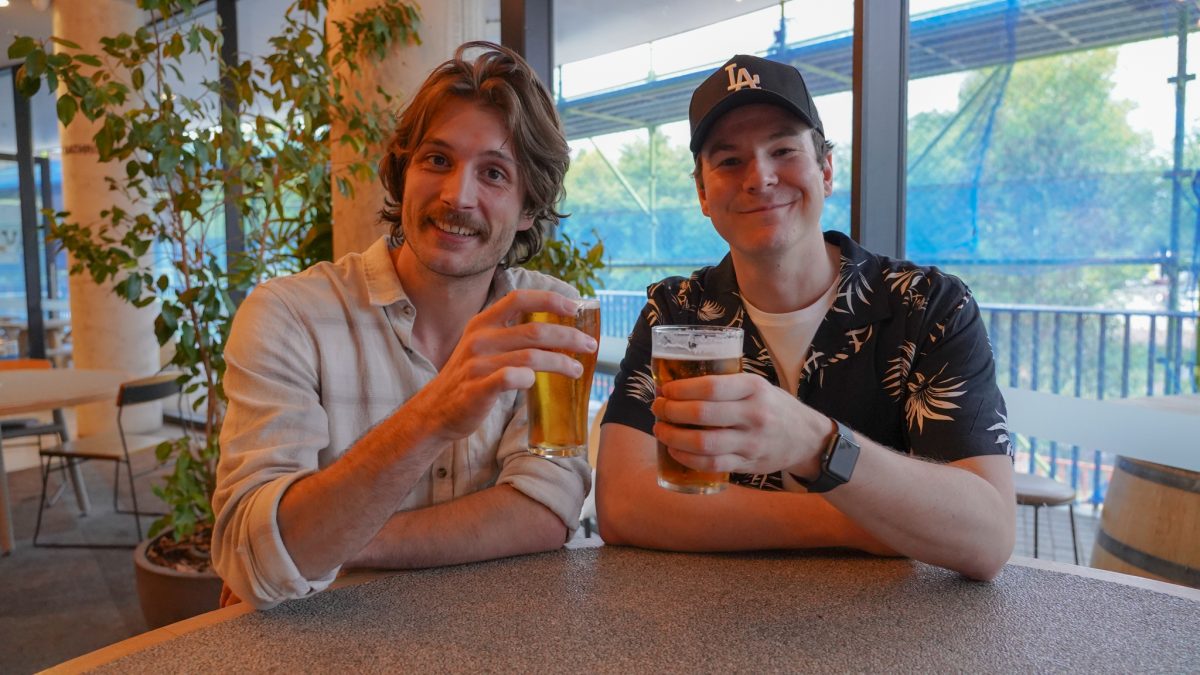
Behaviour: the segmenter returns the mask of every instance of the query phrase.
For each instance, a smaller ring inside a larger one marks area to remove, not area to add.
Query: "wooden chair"
[[[20,438],[37,437],[40,450],[42,446],[42,437],[48,435],[57,435],[60,443],[68,440],[64,414],[60,408],[52,411],[53,423],[46,423],[36,418],[24,418],[0,420],[0,435],[6,440]],[[50,369],[52,365],[51,361],[46,359],[5,359],[0,361],[0,370],[31,370]]]
[[[134,548],[142,537],[141,516],[162,515],[142,511],[138,506],[130,455],[136,452],[156,447],[162,439],[158,437],[126,432],[123,425],[123,413],[126,406],[160,400],[180,393],[179,373],[167,373],[125,382],[120,386],[117,396],[117,431],[63,443],[55,447],[38,450],[42,463],[42,493],[33,540],[34,546],[65,548]],[[133,514],[138,533],[135,541],[125,544],[79,544],[45,543],[39,541],[43,513],[47,504],[46,497],[48,479],[56,459],[68,468],[77,463],[88,459],[114,462],[113,501],[114,512]],[[120,468],[124,464],[133,510],[124,510],[119,507]]]

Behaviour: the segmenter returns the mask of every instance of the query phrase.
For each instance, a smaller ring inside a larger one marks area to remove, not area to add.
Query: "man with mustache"
[[[984,580],[994,577],[1013,551],[1015,514],[1010,443],[990,349],[977,305],[964,283],[935,269],[871,254],[841,233],[820,230],[824,200],[832,193],[833,157],[814,103],[799,72],[790,66],[739,54],[707,78],[693,94],[689,113],[699,204],[731,251],[719,265],[656,283],[633,333],[604,421],[597,475],[597,503],[601,536],[608,543],[693,551],[843,547],[914,558]],[[652,327],[670,324],[732,325],[744,328],[743,373],[673,381],[656,389],[650,367]],[[730,472],[733,485],[715,495],[680,494],[656,486],[656,439],[681,465],[697,471]]]
[[[222,453],[215,496],[214,564],[228,590],[262,608],[322,590],[346,567],[409,568],[454,564],[560,548],[576,527],[591,475],[585,460],[549,460],[528,453],[524,395],[538,370],[579,377],[582,367],[564,352],[595,352],[595,340],[571,327],[521,323],[525,312],[575,313],[578,293],[561,281],[516,267],[539,251],[546,228],[557,221],[569,151],[550,96],[520,55],[491,43],[468,43],[432,72],[403,113],[380,168],[390,198],[382,214],[392,231],[365,251],[260,285],[240,307],[226,348],[228,409],[221,435]]]

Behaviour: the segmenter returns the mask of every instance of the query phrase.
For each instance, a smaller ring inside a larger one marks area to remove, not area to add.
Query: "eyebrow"
[[[767,141],[773,141],[792,136],[798,136],[809,130],[809,128],[801,125],[787,125],[779,128],[768,137]],[[736,150],[736,146],[732,143],[724,142],[712,146],[704,155],[711,156],[719,152]]]
[[[487,157],[498,160],[506,164],[512,165],[516,166],[516,159],[504,148],[507,146],[501,146],[501,148],[484,151],[482,154]],[[418,147],[433,146],[438,148],[452,151],[456,150],[455,146],[448,142],[439,138],[431,138],[422,142]]]

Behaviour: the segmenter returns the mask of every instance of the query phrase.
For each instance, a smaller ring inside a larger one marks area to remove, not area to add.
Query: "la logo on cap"
[[[759,83],[760,79],[758,75],[751,75],[746,68],[738,68],[736,63],[731,63],[724,68],[727,72],[729,84],[726,91],[739,91],[744,88],[760,89]]]

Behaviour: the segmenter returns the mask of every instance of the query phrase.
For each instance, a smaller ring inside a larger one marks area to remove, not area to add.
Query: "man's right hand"
[[[455,349],[436,377],[404,406],[427,426],[431,432],[449,442],[466,437],[476,430],[504,392],[533,387],[536,371],[551,372],[575,378],[582,374],[582,366],[568,354],[593,352],[599,347],[593,338],[572,327],[543,323],[523,323],[523,317],[530,312],[544,311],[566,316],[574,315],[578,302],[551,291],[515,290],[471,319]]]

